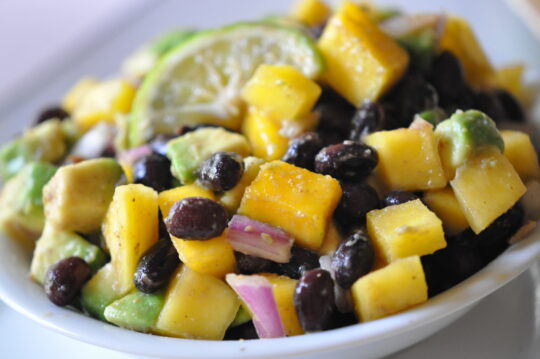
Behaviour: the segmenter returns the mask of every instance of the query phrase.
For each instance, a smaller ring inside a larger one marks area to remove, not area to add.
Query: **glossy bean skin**
[[[509,92],[503,89],[495,89],[494,93],[498,100],[502,108],[505,113],[505,121],[517,122],[522,123],[526,121],[526,117],[525,112],[518,100]]]
[[[176,237],[188,240],[206,240],[221,235],[228,223],[228,215],[226,209],[220,204],[207,198],[201,197],[189,197],[176,202],[171,209],[168,216],[164,221],[170,234]]]
[[[79,293],[83,286],[90,277],[92,272],[90,266],[82,259],[78,257],[68,257],[56,263],[47,271],[44,282],[44,286],[45,292],[50,300],[55,304],[59,306],[65,306],[71,304],[75,298]]]
[[[369,240],[366,233],[362,230],[357,230],[340,244],[332,257],[331,265],[334,272],[334,277],[337,284],[342,288],[347,289],[351,287],[357,279],[370,272],[373,268],[375,260],[375,255],[373,245]]]
[[[216,152],[209,158],[202,163],[197,175],[199,183],[211,190],[218,192],[226,191],[232,189],[238,182],[243,174],[244,168],[242,157],[235,153],[231,152]]]
[[[300,324],[306,332],[313,332],[325,330],[330,327],[333,315],[335,311],[334,284],[329,272],[322,269],[313,269],[303,274],[296,286],[294,296],[294,303]]]
[[[342,196],[334,214],[334,219],[345,229],[349,229],[353,227],[358,226],[365,222],[365,215],[371,210],[380,208],[380,203],[377,192],[370,186],[366,184],[342,181],[341,183],[342,192]]]
[[[300,247],[293,246],[291,250],[291,257],[288,263],[275,263],[272,270],[274,273],[287,276],[294,279],[299,279],[303,274],[305,272],[319,267],[319,255],[316,253]]]
[[[401,204],[418,199],[419,197],[415,194],[411,192],[407,191],[400,190],[396,190],[390,192],[385,195],[382,201],[382,203],[383,207],[384,207]]]
[[[141,292],[148,293],[152,293],[164,287],[168,284],[170,278],[180,263],[178,254],[172,243],[169,239],[161,239],[150,248],[141,258],[138,263],[134,278],[135,285]]]
[[[384,109],[380,104],[368,100],[357,110],[352,119],[351,124],[351,128],[348,140],[359,142],[363,139],[363,137],[369,134],[383,129],[384,125]]]
[[[374,170],[378,163],[378,156],[375,149],[362,143],[350,141],[346,141],[342,143],[329,146],[322,149],[315,157],[315,171],[319,173],[329,175],[337,179],[345,181],[359,181],[365,178]]]
[[[287,151],[282,158],[283,161],[312,171],[314,170],[314,159],[317,154],[324,146],[323,141],[317,132],[309,132],[301,136],[290,141]]]
[[[152,188],[159,192],[172,188],[173,177],[170,171],[170,162],[168,158],[164,156],[156,154],[151,154],[146,156],[145,156],[136,162],[133,167],[134,183],[138,183]]]
[[[60,106],[52,106],[42,110],[38,116],[35,122],[36,125],[46,121],[50,119],[57,118],[55,119],[63,120],[69,117],[70,115],[69,113]]]

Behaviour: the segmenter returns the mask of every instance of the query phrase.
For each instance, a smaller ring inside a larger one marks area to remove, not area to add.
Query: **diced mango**
[[[519,102],[525,106],[529,105],[534,96],[534,89],[524,84],[524,76],[525,66],[522,64],[518,64],[514,65],[509,65],[496,70],[496,86],[502,88],[510,92],[513,96],[517,98]]]
[[[298,319],[294,303],[294,295],[297,281],[288,277],[274,274],[268,274],[262,274],[271,284],[274,298],[276,303],[281,320],[285,329],[286,335],[289,336],[304,334],[303,330]]]
[[[225,192],[219,197],[219,201],[231,214],[236,213],[241,201],[242,197],[247,186],[254,180],[258,173],[261,165],[265,162],[264,160],[259,158],[250,156],[251,157],[244,158],[244,172],[241,178],[235,187]]]
[[[440,188],[444,188],[447,182],[438,152],[437,142],[432,129],[428,128],[416,129],[410,128],[376,132],[365,137],[365,143],[375,148],[378,154],[379,162],[376,171],[377,178],[390,190],[399,189],[413,191]]]
[[[75,84],[64,97],[62,107],[70,113],[74,112],[78,107],[81,104],[82,100],[89,92],[92,89],[98,84],[97,80],[91,77],[84,77]]]
[[[121,113],[127,113],[130,111],[132,102],[135,94],[135,88],[125,80],[119,79],[115,79],[100,83],[92,87],[83,95],[79,103],[74,110],[73,115],[73,119],[78,126],[84,130],[88,130],[99,122],[102,121],[114,123],[116,114]]]
[[[244,120],[242,131],[250,143],[252,150],[254,156],[267,160],[273,160],[280,159],[285,153],[288,147],[289,139],[280,133],[280,125],[266,114],[253,108],[250,108]]]
[[[183,265],[175,274],[167,289],[165,303],[153,330],[157,334],[176,337],[214,340],[222,340],[226,330],[235,317],[240,304],[237,294],[224,282],[212,276],[196,272]]]
[[[337,12],[329,21],[318,43],[319,47],[327,62],[327,69],[322,79],[354,105],[359,106],[367,99],[376,100],[401,78],[407,67],[409,58],[405,50],[398,45],[395,40],[384,33],[365,11],[355,4],[349,1],[345,1]]]
[[[508,130],[502,130],[501,133],[504,143],[504,154],[509,160],[523,181],[526,182],[529,180],[540,178],[540,170],[537,153],[532,143],[529,135],[523,132]]]
[[[479,233],[486,228],[497,218],[513,206],[526,191],[526,187],[508,159],[497,150],[492,150],[481,153],[470,159],[463,165],[457,169],[455,178],[450,183],[457,199],[471,227],[475,233]]]
[[[140,258],[158,239],[158,195],[156,191],[149,187],[139,184],[130,184],[116,187],[113,198],[106,215],[102,228],[103,235],[110,252],[118,293],[127,294],[134,286],[133,276]]]
[[[204,197],[215,201],[215,196],[213,192],[196,184],[187,185],[178,187],[168,190],[160,192],[158,196],[159,207],[163,218],[166,218],[172,206],[177,202],[185,198],[190,197]]]
[[[446,20],[443,32],[439,42],[439,51],[448,50],[460,60],[464,70],[467,81],[476,87],[484,87],[492,85],[495,79],[495,73],[493,68],[483,50],[472,29],[465,19],[454,16],[448,16]]]
[[[250,105],[278,120],[293,119],[299,118],[308,114],[320,95],[322,90],[314,81],[308,78],[293,66],[285,65],[268,65],[264,64],[259,66],[252,77],[246,84],[243,89],[241,94],[243,99]]]
[[[423,202],[442,220],[445,232],[449,235],[455,235],[463,231],[469,227],[469,224],[464,214],[462,209],[453,192],[451,187],[447,187],[442,189],[426,191],[423,198]]]
[[[283,229],[294,236],[296,244],[309,249],[316,250],[321,246],[325,237],[328,223],[341,197],[342,191],[338,181],[329,176],[317,174],[302,168],[297,167],[281,161],[272,161],[261,166],[259,173],[253,182],[246,189],[238,213]]]
[[[331,221],[328,226],[324,240],[322,245],[317,252],[321,255],[331,255],[337,248],[342,240],[341,236],[333,222]]]
[[[383,264],[392,262],[398,259],[416,255],[420,256],[430,254],[439,249],[446,247],[446,243],[441,220],[432,212],[418,199],[401,204],[387,207],[380,210],[373,210],[369,212],[366,217],[368,233],[370,238],[374,245],[377,259],[383,262]]]
[[[355,282],[351,288],[355,307],[355,311],[360,320],[365,322],[381,318],[404,310],[427,301],[428,297],[427,286],[423,269],[419,256],[413,256],[407,258],[401,259],[394,262],[383,268],[370,273],[362,277]]]
[[[323,24],[327,20],[331,13],[330,8],[323,1],[317,0],[297,0],[292,9],[290,14],[291,18],[304,24],[308,26],[315,26]]]
[[[228,273],[236,272],[236,260],[233,249],[227,239],[225,233],[224,235],[203,241],[193,240],[185,240],[171,236],[171,239],[179,255],[181,261],[193,270],[197,272],[214,276],[219,278],[223,278]]]

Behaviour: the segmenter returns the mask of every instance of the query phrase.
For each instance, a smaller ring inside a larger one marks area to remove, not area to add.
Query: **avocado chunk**
[[[422,112],[416,115],[435,126],[437,125],[448,118],[444,110],[439,107],[436,107]]]
[[[97,271],[100,267],[104,265],[107,259],[106,254],[97,246],[87,241],[75,233],[62,231],[57,229],[49,223],[46,223],[42,236],[38,239],[32,260],[30,273],[32,278],[39,283],[43,283],[45,275],[50,266],[55,264],[61,260],[73,256],[79,257],[83,259],[89,264],[93,271]]]
[[[206,127],[188,133],[170,141],[167,145],[166,153],[172,164],[171,169],[174,176],[180,180],[182,184],[188,184],[194,182],[196,178],[196,172],[202,163],[214,153],[219,151],[234,152],[244,157],[250,154],[250,147],[246,138],[242,135],[228,131],[219,127]]]
[[[149,332],[157,320],[162,308],[164,304],[164,297],[163,293],[146,294],[136,290],[129,294],[113,302],[104,309],[104,316],[107,321],[124,328],[141,332]]]
[[[469,110],[465,112],[459,110],[448,119],[438,124],[435,131],[435,134],[439,142],[439,150],[442,162],[446,172],[450,171],[452,173],[469,158],[482,151],[495,148],[502,153],[504,150],[504,142],[492,119],[482,112],[475,110]]]
[[[48,162],[52,163],[60,160],[66,151],[66,146],[63,129],[60,120],[56,119],[51,119],[29,129],[20,137],[4,145],[0,150],[0,176],[3,180],[7,180],[13,177],[27,164],[31,162]]]
[[[435,52],[437,44],[437,38],[436,31],[430,27],[429,28],[421,29],[412,33],[403,36],[396,39],[399,44],[406,49],[411,58],[411,65],[415,68],[423,72],[428,71],[436,52]]]
[[[119,180],[123,172],[120,165],[112,158],[99,158],[61,167],[43,189],[43,199],[46,218],[55,226],[61,230],[85,233],[92,233],[99,229],[112,198],[116,184]]]
[[[10,237],[30,244],[39,237],[43,229],[45,221],[42,198],[42,191],[45,184],[49,181],[56,171],[56,167],[52,165],[44,163],[35,162],[28,164],[14,177],[9,180],[5,185],[0,195],[0,229]]]
[[[241,302],[241,304],[232,323],[231,323],[229,327],[232,328],[239,326],[248,322],[252,320],[252,316],[249,310],[246,306],[244,302]]]
[[[103,267],[86,283],[81,292],[81,305],[86,312],[92,316],[104,321],[106,320],[104,313],[106,307],[113,302],[121,297],[123,295],[114,290],[116,281],[113,268],[110,262]]]

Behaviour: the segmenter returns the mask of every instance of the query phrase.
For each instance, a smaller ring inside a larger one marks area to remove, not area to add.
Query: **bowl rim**
[[[425,303],[409,310],[378,320],[322,332],[284,338],[231,341],[216,341],[172,338],[140,333],[117,327],[66,308],[57,307],[48,300],[41,287],[29,278],[22,282],[16,277],[11,265],[23,270],[29,259],[21,260],[22,252],[15,242],[2,235],[0,242],[0,253],[12,253],[4,251],[19,251],[5,261],[0,261],[0,298],[10,307],[39,324],[71,338],[102,347],[132,354],[166,358],[188,357],[193,358],[253,358],[286,357],[296,355],[306,355],[376,343],[429,324],[447,317],[458,311],[471,306],[512,280],[529,268],[540,255],[540,227],[536,227],[527,237],[512,245],[503,253],[481,270],[461,283],[432,298]]]

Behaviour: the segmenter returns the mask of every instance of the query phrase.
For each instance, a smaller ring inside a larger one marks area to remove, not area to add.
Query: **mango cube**
[[[385,317],[404,310],[427,301],[428,297],[428,290],[422,265],[419,256],[412,256],[395,261],[381,269],[372,272],[362,277],[355,282],[351,289],[356,313],[360,320],[365,322]]]
[[[317,252],[321,255],[332,255],[335,251],[341,242],[342,238],[336,227],[332,221],[331,221],[328,226],[326,233],[325,239],[324,239],[323,243]]]
[[[445,187],[447,182],[438,151],[437,141],[431,128],[424,127],[420,129],[410,128],[376,132],[365,137],[365,143],[375,148],[379,157],[379,163],[376,169],[376,177],[390,190],[399,189],[413,191],[441,188]]]
[[[463,165],[457,169],[455,178],[450,183],[457,199],[473,231],[479,233],[486,228],[497,218],[513,206],[527,190],[525,186],[509,160],[497,150],[483,152],[471,158]]]
[[[504,153],[524,182],[534,179],[540,179],[540,170],[537,153],[532,143],[529,135],[523,132],[508,130],[502,130],[500,133],[504,142]]]
[[[445,233],[452,235],[458,234],[468,228],[469,224],[464,214],[462,209],[453,192],[451,187],[447,187],[442,189],[426,191],[423,198],[423,202],[442,220]]]
[[[366,217],[369,237],[373,243],[375,248],[377,259],[383,263],[389,263],[398,259],[416,255],[419,256],[430,254],[442,248],[446,247],[446,243],[441,220],[432,212],[418,199],[401,204],[387,207],[380,210],[373,210],[369,212]]]
[[[349,1],[345,1],[337,12],[329,21],[318,43],[319,47],[327,62],[327,70],[323,76],[323,80],[354,105],[359,107],[366,99],[376,100],[401,78],[408,66],[409,58],[405,50],[397,44],[395,40],[384,33],[365,11],[355,4]]]
[[[140,258],[158,239],[158,193],[151,188],[140,184],[130,184],[116,187],[113,198],[108,210],[102,227],[102,231],[111,256],[111,260],[116,281],[115,285],[119,293],[125,294],[134,288],[133,276]]]
[[[158,196],[158,201],[160,210],[164,219],[168,216],[170,210],[175,203],[185,198],[190,197],[204,197],[215,201],[215,196],[213,192],[207,189],[196,184],[187,185],[178,187],[168,190],[160,192]]]
[[[70,113],[73,113],[81,103],[83,98],[85,97],[88,92],[98,84],[97,80],[91,77],[85,77],[78,81],[68,92],[64,97],[62,104],[63,108]]]
[[[285,153],[288,147],[289,139],[280,133],[281,128],[280,125],[266,114],[253,108],[250,108],[243,124],[242,132],[248,140],[252,149],[253,155],[268,161],[280,159]]]
[[[331,13],[330,9],[323,1],[317,0],[298,0],[294,5],[290,14],[291,18],[300,22],[308,26],[315,26],[323,24],[327,20]]]
[[[285,329],[286,335],[289,336],[304,334],[303,330],[298,319],[294,303],[294,296],[296,285],[298,281],[285,276],[281,276],[274,274],[265,274],[263,276],[271,283],[273,295],[276,303],[281,320]]]
[[[447,50],[459,59],[463,67],[467,81],[476,87],[485,87],[493,84],[495,80],[495,73],[493,68],[483,50],[472,29],[465,19],[454,16],[448,16],[439,42],[439,51]]]
[[[219,278],[223,278],[228,273],[236,272],[236,260],[233,249],[231,245],[226,238],[226,233],[221,236],[204,241],[192,240],[185,240],[171,236],[171,239],[179,255],[180,260],[190,268],[199,273],[211,275]]]
[[[219,340],[223,339],[226,330],[234,319],[240,304],[238,297],[234,291],[223,281],[212,276],[196,272],[183,265],[175,274],[168,287],[163,308],[153,329],[156,334],[184,338]]]
[[[245,190],[248,185],[254,180],[258,173],[261,165],[266,162],[263,159],[251,156],[243,159],[244,167],[244,172],[241,178],[235,187],[223,193],[219,198],[219,202],[227,209],[229,213],[234,214],[237,210],[239,206]]]
[[[532,99],[535,95],[533,89],[524,84],[524,76],[525,66],[522,64],[516,64],[503,67],[496,70],[496,85],[501,88],[506,89],[524,105],[529,105]]]
[[[294,119],[307,115],[317,100],[321,93],[321,88],[315,82],[308,78],[301,72],[294,67],[289,65],[267,65],[263,64],[258,67],[253,76],[246,84],[242,91],[242,98],[250,105],[266,113],[279,120]]]
[[[135,93],[135,88],[125,80],[119,79],[115,79],[100,83],[92,87],[85,93],[82,96],[72,115],[74,121],[82,130],[88,130],[99,122],[103,121],[111,123],[115,123],[115,115],[130,112],[132,103]]]
[[[281,161],[272,161],[261,166],[259,173],[251,185],[246,188],[238,213],[283,229],[293,236],[296,244],[309,249],[316,250],[321,246],[325,237],[328,223],[341,197],[342,192],[339,182],[331,177],[317,174]]]

